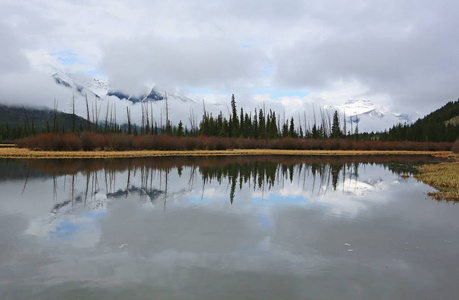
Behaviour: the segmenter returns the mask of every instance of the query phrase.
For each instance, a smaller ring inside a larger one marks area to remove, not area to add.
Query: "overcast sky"
[[[224,99],[228,102],[232,93],[236,94],[240,105],[255,99],[290,104],[295,103],[342,104],[349,99],[369,99],[378,104],[383,104],[401,112],[417,112],[423,115],[459,97],[459,2],[452,0],[406,0],[363,1],[327,0],[302,1],[254,0],[195,1],[175,0],[162,1],[140,0],[121,1],[109,0],[82,0],[78,1],[48,0],[0,0],[0,102],[6,102],[15,94],[20,94],[24,101],[41,101],[51,93],[47,85],[34,69],[48,63],[70,72],[82,72],[92,76],[108,78],[119,89],[131,91],[154,84],[160,84],[198,98]]]

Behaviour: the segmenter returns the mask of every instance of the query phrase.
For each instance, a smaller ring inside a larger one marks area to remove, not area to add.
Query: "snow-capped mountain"
[[[156,85],[152,87],[146,87],[141,91],[138,90],[129,92],[115,88],[110,81],[105,79],[93,78],[85,74],[79,73],[75,74],[63,71],[50,65],[45,66],[37,66],[37,69],[41,74],[49,79],[49,84],[56,88],[56,92],[55,103],[59,110],[69,113],[74,110],[77,115],[86,118],[89,114],[91,119],[98,120],[106,119],[110,117],[116,118],[116,123],[121,124],[128,122],[128,113],[132,122],[137,125],[141,124],[143,115],[147,112],[151,122],[163,126],[168,118],[173,125],[178,124],[181,119],[183,123],[193,115],[193,119],[197,119],[201,105],[196,101],[181,94],[171,89]],[[140,103],[148,103],[148,108],[138,104]],[[165,100],[167,95],[167,103]]]
[[[167,93],[167,97],[171,97],[184,102],[195,101],[182,95],[175,91],[172,91],[157,85],[151,88],[148,93],[143,93],[137,94],[129,93],[112,88],[108,80],[92,78],[81,74],[73,74],[64,72],[50,65],[49,70],[51,75],[56,83],[70,89],[74,90],[76,94],[83,96],[94,97],[100,99],[105,96],[115,97],[121,100],[127,100],[134,103],[149,101],[160,101],[165,99]]]
[[[63,72],[51,66],[51,75],[56,83],[70,89],[74,90],[76,94],[92,96],[94,96],[99,99],[103,96],[108,94],[109,89],[109,84],[107,80],[91,78],[82,75],[76,74],[72,74]]]
[[[382,131],[400,123],[404,124],[405,123],[410,124],[415,122],[419,117],[419,115],[415,113],[410,114],[406,114],[391,112],[384,106],[375,104],[370,100],[348,100],[342,105],[332,106],[328,105],[324,106],[324,110],[336,110],[343,117],[345,114],[348,131],[352,122],[353,129],[358,124],[360,132]]]

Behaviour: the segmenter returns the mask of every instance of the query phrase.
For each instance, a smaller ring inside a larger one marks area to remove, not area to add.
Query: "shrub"
[[[185,146],[186,150],[194,150],[198,149],[198,139],[194,137],[189,137],[185,139]]]
[[[455,140],[457,141],[452,145],[452,152],[455,153],[459,153],[459,139]]]
[[[71,134],[66,134],[62,136],[63,146],[63,150],[70,151],[77,151],[81,149],[81,142],[79,137],[75,134]]]
[[[102,142],[103,138],[101,135],[90,132],[85,132],[80,135],[81,146],[82,150],[87,151],[95,150],[104,148],[103,145],[104,143]]]
[[[67,134],[50,133],[27,137],[17,141],[18,147],[27,148],[35,150],[63,151],[92,150],[111,150],[115,151],[138,150],[222,150],[239,148],[240,149],[274,149],[297,150],[378,150],[435,151],[451,151],[459,152],[459,139],[453,144],[444,142],[440,143],[426,142],[414,142],[402,141],[398,142],[378,141],[356,141],[344,139],[326,139],[322,140],[314,139],[284,138],[271,140],[244,138],[210,137],[204,136],[196,137],[173,137],[165,135],[146,135],[138,136],[123,134],[111,134],[103,135],[90,132],[84,132],[79,136],[71,133]]]

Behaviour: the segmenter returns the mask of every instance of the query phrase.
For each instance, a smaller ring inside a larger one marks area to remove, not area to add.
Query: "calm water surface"
[[[395,162],[387,158],[362,159],[264,157],[260,158],[178,158],[111,160],[38,160],[32,161],[0,160],[0,299],[385,299],[457,299],[459,295],[459,205],[429,199],[426,195],[432,188],[400,174],[411,174],[418,158]]]

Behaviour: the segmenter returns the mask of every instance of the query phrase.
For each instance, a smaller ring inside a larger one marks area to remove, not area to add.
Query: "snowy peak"
[[[352,116],[357,117],[364,115],[367,115],[376,118],[381,118],[385,116],[385,111],[384,107],[375,105],[369,100],[347,100],[344,105],[332,106],[326,106],[325,109],[332,109],[344,114],[345,113],[347,117],[351,118]]]
[[[360,131],[383,131],[399,123],[405,123],[410,124],[415,122],[420,117],[416,114],[407,114],[390,112],[387,108],[381,105],[374,104],[371,100],[347,100],[344,105],[330,106],[325,106],[324,109],[331,110],[337,110],[341,116],[346,115],[346,123],[359,123]]]
[[[161,94],[158,92],[153,88],[150,92],[145,94],[141,94],[137,96],[133,94],[128,94],[121,91],[115,90],[109,90],[106,95],[109,96],[113,96],[118,98],[121,100],[127,100],[133,103],[143,102],[150,101],[159,101],[165,99],[164,94]]]
[[[48,71],[51,75],[56,83],[57,84],[74,90],[78,94],[82,96],[86,95],[90,96],[92,95],[98,99],[99,99],[105,96],[114,97],[118,98],[120,100],[126,100],[135,103],[150,101],[160,101],[165,99],[165,96],[175,98],[184,102],[193,102],[195,101],[182,95],[175,91],[168,90],[156,85],[148,91],[150,92],[134,94],[111,88],[109,80],[93,78],[87,76],[83,74],[73,74],[64,72],[52,66],[48,66]]]
[[[67,88],[73,89],[77,94],[83,95],[92,95],[99,99],[103,96],[107,94],[108,88],[108,81],[101,79],[90,78],[82,74],[72,74],[63,72],[51,66],[49,72],[50,70],[51,75],[56,83],[63,86]]]

